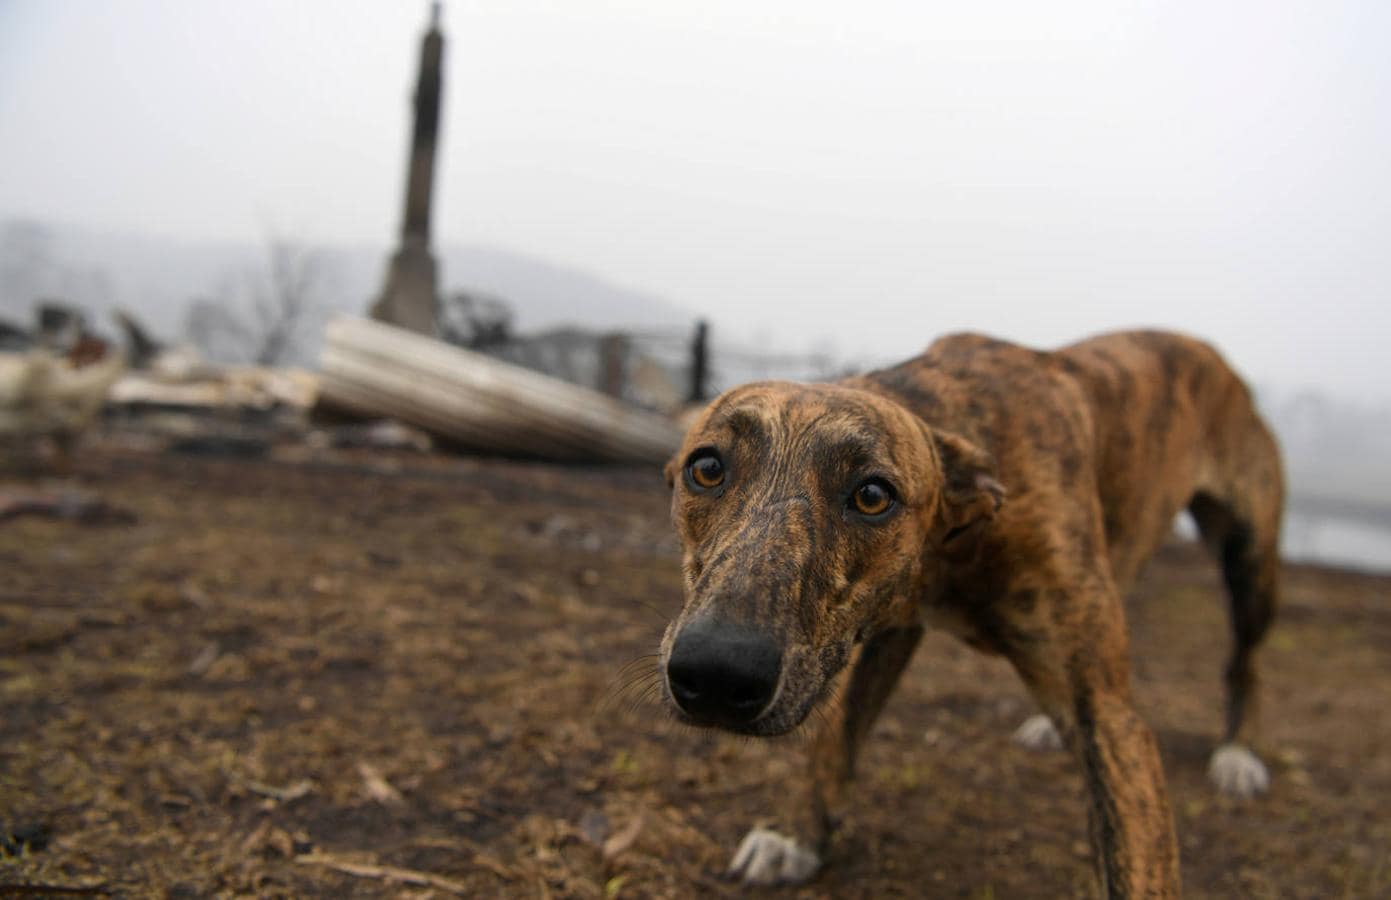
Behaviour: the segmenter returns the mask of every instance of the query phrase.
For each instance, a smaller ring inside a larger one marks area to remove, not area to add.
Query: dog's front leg
[[[1094,686],[1080,686],[1074,699],[1076,751],[1082,762],[1091,801],[1088,820],[1104,896],[1112,898],[1172,898],[1180,896],[1177,845],[1157,745],[1151,731],[1135,710],[1126,691],[1096,690]]]
[[[1089,819],[1091,842],[1104,898],[1176,898],[1180,892],[1177,844],[1156,739],[1134,707],[1130,693],[1128,648],[1119,601],[1107,592],[1097,592],[1095,602],[1079,605],[1074,623],[1056,640],[1032,640],[1010,656],[1046,711],[1059,726],[1066,743],[1082,765],[1090,798]]]
[[[911,657],[922,636],[923,628],[915,626],[884,630],[865,641],[857,650],[853,663],[838,677],[836,689],[826,703],[809,746],[805,791],[797,796],[795,808],[789,810],[782,823],[785,830],[757,826],[744,837],[731,863],[729,875],[754,884],[797,883],[809,880],[820,869],[834,826],[833,815],[840,805],[846,784],[853,775],[857,751]]]

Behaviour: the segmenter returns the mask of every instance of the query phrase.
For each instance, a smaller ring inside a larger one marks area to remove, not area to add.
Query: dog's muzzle
[[[748,725],[763,713],[776,693],[781,668],[782,652],[780,644],[764,633],[755,629],[711,619],[700,619],[687,624],[676,638],[665,670],[671,695],[680,710],[697,723],[733,727]]]

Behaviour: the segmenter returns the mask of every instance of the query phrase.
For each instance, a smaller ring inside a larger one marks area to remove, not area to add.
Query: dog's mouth
[[[665,686],[668,707],[676,721],[686,725],[704,728],[711,728],[751,737],[776,737],[790,733],[803,723],[809,715],[814,704],[806,702],[791,706],[775,701],[751,720],[725,714],[687,711],[672,695],[670,683]]]
[[[773,737],[787,734],[801,726],[827,691],[838,664],[828,672],[822,664],[844,658],[844,653],[815,652],[811,647],[790,647],[775,654],[769,649],[736,640],[695,655],[677,640],[663,662],[663,689],[669,709],[677,721],[693,726],[714,728],[746,736]]]

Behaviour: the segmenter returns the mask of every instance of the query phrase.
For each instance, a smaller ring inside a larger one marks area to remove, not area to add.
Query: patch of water
[[[1391,529],[1361,520],[1293,509],[1287,512],[1282,532],[1281,556],[1288,561],[1319,564],[1376,573],[1391,573]],[[1185,539],[1198,540],[1197,529],[1187,514],[1182,514],[1175,520],[1175,532]]]

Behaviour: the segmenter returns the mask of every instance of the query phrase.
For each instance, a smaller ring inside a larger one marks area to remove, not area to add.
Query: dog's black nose
[[[712,620],[699,620],[686,626],[677,637],[667,664],[667,676],[673,698],[681,709],[694,718],[712,723],[738,725],[753,721],[765,708],[776,690],[782,656],[780,645],[764,633],[748,628]]]

